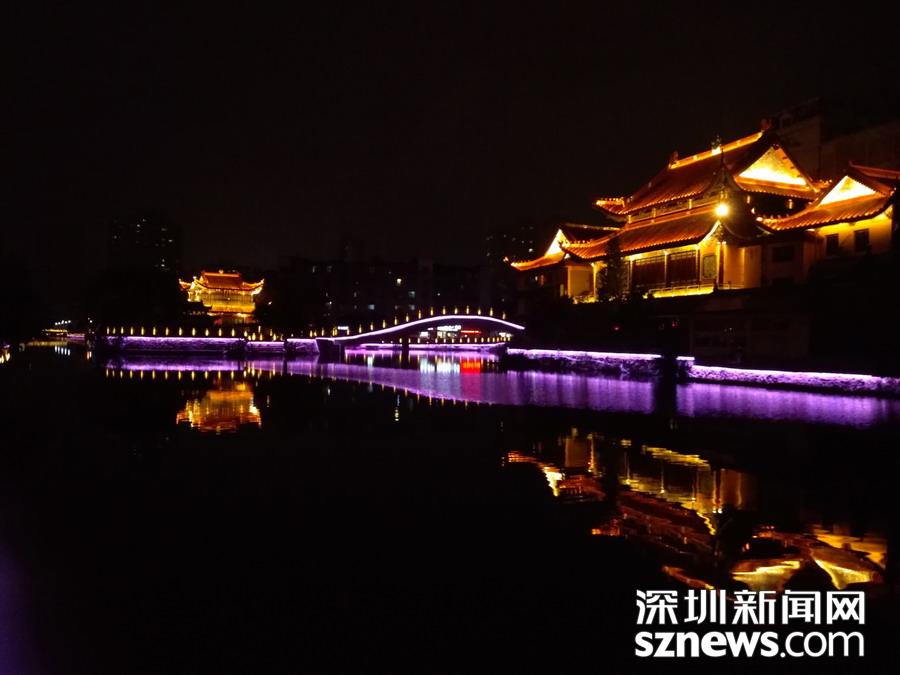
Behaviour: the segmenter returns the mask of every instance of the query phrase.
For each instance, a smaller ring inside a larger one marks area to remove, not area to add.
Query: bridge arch
[[[451,323],[457,323],[469,326],[483,326],[495,329],[501,329],[518,332],[526,330],[524,326],[497,317],[471,314],[443,314],[417,319],[399,324],[352,335],[338,336],[327,338],[331,342],[346,346],[351,346],[374,340],[381,340],[404,335],[415,329],[421,330]]]

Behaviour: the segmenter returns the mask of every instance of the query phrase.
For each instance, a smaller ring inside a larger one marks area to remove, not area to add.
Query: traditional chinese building
[[[862,256],[883,254],[891,250],[896,221],[895,195],[900,176],[900,172],[852,165],[843,175],[829,184],[815,201],[799,212],[785,217],[764,217],[759,221],[769,234],[762,238],[764,251],[760,273],[764,284],[801,283],[806,280],[813,265],[833,261],[837,263]]]
[[[781,144],[776,134],[766,126],[758,133],[679,160],[675,154],[664,168],[630,196],[598,199],[595,205],[620,227],[599,237],[570,237],[561,229],[543,257],[511,264],[516,269],[534,275],[558,275],[561,294],[575,298],[603,296],[602,270],[615,260],[627,291],[654,297],[707,294],[717,289],[743,289],[805,281],[812,265],[823,258],[885,252],[890,249],[895,217],[892,209],[900,172],[854,166],[839,180],[819,184],[811,179]]]
[[[742,288],[758,286],[762,251],[758,239],[764,231],[757,220],[758,216],[785,216],[795,212],[817,197],[816,186],[781,146],[773,133],[765,129],[755,134],[682,159],[675,155],[657,175],[628,197],[598,199],[595,205],[623,224],[621,229],[608,237],[595,241],[570,244],[565,250],[575,257],[590,262],[597,273],[611,256],[621,256],[628,290],[653,296],[665,296],[707,293],[716,288]]]
[[[240,273],[212,272],[202,271],[199,277],[194,277],[191,282],[179,281],[181,288],[187,293],[189,302],[199,302],[206,308],[209,315],[224,323],[244,323],[251,320],[255,307],[255,297],[262,291],[264,280],[252,283],[244,281]]]
[[[605,227],[565,223],[559,226],[548,245],[543,255],[535,259],[509,263],[517,271],[530,273],[521,286],[529,289],[546,291],[548,295],[585,300],[593,297],[595,290],[595,270],[591,264],[575,258],[563,249],[573,244],[597,239],[618,228],[614,226]]]

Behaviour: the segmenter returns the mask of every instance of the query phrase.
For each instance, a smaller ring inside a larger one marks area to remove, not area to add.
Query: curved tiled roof
[[[710,233],[718,221],[713,206],[681,212],[662,217],[632,222],[617,232],[595,241],[568,244],[562,248],[574,256],[586,260],[593,260],[604,256],[608,251],[608,244],[614,238],[618,241],[620,252],[624,254],[632,254],[662,248],[697,243]]]
[[[564,249],[569,244],[594,240],[605,235],[612,228],[601,226],[586,225],[571,223],[563,223],[558,228],[544,255],[534,259],[509,263],[514,269],[521,271],[526,271],[554,265],[564,260],[566,255]]]
[[[871,196],[862,197],[820,206],[813,206],[786,217],[778,218],[761,218],[760,222],[767,228],[773,231],[782,231],[803,228],[819,227],[835,223],[855,221],[874,217],[886,210],[891,197],[879,194]]]
[[[529,271],[535,269],[554,265],[562,261],[565,257],[565,252],[561,252],[542,256],[536,259],[518,262],[511,262],[510,265],[518,271]]]
[[[772,149],[785,156],[784,150],[778,145],[776,137],[771,132],[759,132],[713,149],[681,159],[673,159],[666,167],[629,197],[598,199],[595,206],[613,215],[627,215],[646,209],[680,200],[699,197],[713,188],[728,175],[732,176],[738,187],[744,190],[807,199],[813,199],[816,194],[807,176],[799,172],[806,184],[791,185],[768,181],[743,178],[738,175]]]
[[[825,190],[816,201],[797,213],[784,217],[760,218],[759,222],[769,230],[778,232],[797,229],[818,227],[843,222],[851,222],[874,217],[885,211],[891,203],[897,185],[900,180],[900,172],[861,166],[851,164],[845,175],[831,184],[831,190]],[[869,194],[847,199],[828,200],[836,186],[846,179],[850,179],[863,185],[870,190]]]
[[[212,289],[239,290],[243,291],[252,290],[259,288],[263,285],[263,280],[256,282],[245,282],[240,273],[236,273],[212,272],[202,271],[199,277],[194,277],[194,282],[205,288]],[[183,287],[187,287],[192,284],[189,282],[180,282]]]

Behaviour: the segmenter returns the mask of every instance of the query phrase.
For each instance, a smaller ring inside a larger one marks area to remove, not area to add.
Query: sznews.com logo
[[[814,657],[864,657],[864,638],[860,630],[845,630],[845,624],[865,625],[865,596],[863,592],[838,591],[828,592],[787,590],[779,598],[774,591],[736,591],[733,606],[726,602],[725,590],[689,590],[680,597],[677,591],[661,590],[637,590],[638,626],[656,626],[657,630],[642,630],[635,634],[635,655],[639,657]],[[765,626],[780,626],[782,630],[761,630]]]

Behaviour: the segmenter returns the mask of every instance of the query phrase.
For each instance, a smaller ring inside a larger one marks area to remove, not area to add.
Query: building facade
[[[587,242],[614,231],[616,227],[604,227],[567,223],[562,223],[558,227],[542,256],[529,260],[508,263],[516,270],[525,273],[520,276],[519,291],[534,296],[540,295],[546,298],[569,297],[577,301],[584,301],[592,299],[595,291],[595,270],[591,264],[567,254],[564,248],[580,242]]]
[[[773,123],[781,140],[811,176],[822,180],[833,180],[838,178],[850,162],[877,168],[900,170],[900,93],[893,87],[883,91],[813,99],[784,110],[773,116]]]
[[[896,223],[894,203],[900,172],[852,165],[837,178],[829,181],[816,181],[805,172],[768,124],[760,132],[682,159],[674,155],[666,167],[628,197],[598,199],[595,204],[618,229],[592,238],[569,236],[561,229],[542,257],[510,264],[533,279],[554,279],[561,295],[585,302],[610,296],[615,290],[604,286],[604,269],[618,269],[625,292],[650,297],[667,297],[708,294],[716,290],[741,289],[804,283],[815,263],[828,259],[885,253],[891,249]]]
[[[217,324],[230,324],[253,323],[256,296],[263,290],[264,280],[256,282],[245,282],[240,273],[228,273],[221,270],[217,272],[202,271],[199,277],[194,277],[190,282],[179,281],[182,290],[186,292],[189,302],[201,304],[208,315],[215,318]]]
[[[484,297],[483,269],[479,266],[442,264],[429,260],[386,261],[380,260],[310,260],[298,257],[293,259],[279,271],[268,289],[277,305],[280,303],[284,321],[291,318],[313,327],[366,324],[427,311],[431,308],[476,307],[489,304]]]
[[[118,219],[109,226],[108,253],[110,267],[143,270],[156,270],[168,273],[176,273],[180,270],[182,250],[182,229],[158,213],[142,213],[129,218]]]

